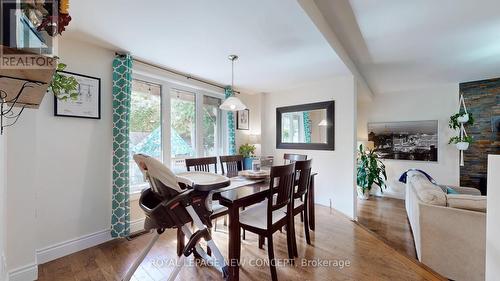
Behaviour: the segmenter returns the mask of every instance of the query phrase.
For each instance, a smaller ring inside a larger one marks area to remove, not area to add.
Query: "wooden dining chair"
[[[192,170],[196,171],[213,172],[217,173],[217,157],[203,157],[201,158],[195,158],[185,159],[185,160],[187,171],[191,171]],[[212,164],[214,168],[214,170],[211,170]]]
[[[293,195],[292,208],[294,217],[300,214],[302,219],[304,223],[304,228],[306,240],[307,244],[311,244],[309,229],[308,208],[308,196],[311,173],[312,159],[308,160],[300,161],[295,161],[295,178],[296,180]],[[298,254],[295,234],[294,221],[292,218],[292,228],[291,228],[294,254],[297,258]]]
[[[271,168],[270,175],[269,191],[264,201],[248,208],[240,213],[240,224],[242,229],[259,235],[259,247],[261,247],[263,241],[261,241],[263,237],[267,238],[268,246],[268,253],[270,264],[271,275],[273,281],[278,281],[274,258],[273,239],[273,234],[286,225],[288,229],[292,229],[292,218],[293,220],[291,199],[293,191],[295,164],[291,164],[280,166],[275,166]],[[294,256],[292,231],[287,231],[287,241],[288,253],[290,260],[293,260]]]
[[[284,161],[284,164],[291,163],[295,163],[293,162],[307,160],[307,155],[297,154],[293,154],[285,153],[283,157]]]
[[[222,174],[226,175],[228,177],[233,177],[238,176],[238,172],[243,170],[243,156],[241,155],[230,155],[226,156],[220,156],[220,161]],[[225,165],[226,169],[224,167]]]

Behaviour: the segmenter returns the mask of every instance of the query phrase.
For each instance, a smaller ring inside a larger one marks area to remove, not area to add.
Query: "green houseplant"
[[[450,138],[449,143],[450,144],[455,144],[458,150],[467,150],[469,146],[473,141],[473,137],[472,136],[464,135],[461,139],[460,136],[455,136]]]
[[[465,111],[461,111],[451,116],[450,117],[449,124],[449,128],[455,130],[456,130],[460,128],[460,124],[463,122],[464,126],[469,126],[474,124],[474,119],[471,113],[466,113]]]
[[[244,168],[245,170],[249,170],[252,169],[252,164],[253,158],[255,151],[256,147],[247,143],[242,145],[239,148],[239,154],[243,156],[244,158],[243,165],[244,163]]]
[[[359,147],[357,161],[357,187],[358,197],[365,200],[369,198],[370,191],[373,185],[377,185],[380,189],[383,193],[383,188],[387,188],[385,182],[387,178],[385,166],[379,158],[377,154],[375,154],[373,150],[366,150],[361,144]]]
[[[49,90],[54,94],[56,98],[63,101],[67,101],[68,99],[75,100],[77,99],[79,95],[78,88],[79,84],[76,79],[72,76],[67,76],[59,72],[64,70],[68,66],[63,63],[58,63],[56,71],[53,76],[53,78],[49,86]]]

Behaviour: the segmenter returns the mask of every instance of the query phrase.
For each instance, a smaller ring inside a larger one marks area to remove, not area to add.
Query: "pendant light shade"
[[[243,110],[247,108],[246,106],[241,100],[234,96],[234,93],[233,96],[229,97],[221,104],[219,108],[222,110],[229,111],[236,111]],[[230,55],[228,60],[231,60],[232,68],[232,77],[231,90],[235,89],[234,88],[234,61],[238,59],[238,55]]]
[[[246,105],[241,102],[241,100],[233,96],[228,98],[220,105],[220,109],[222,110],[229,111],[237,111],[246,109]]]

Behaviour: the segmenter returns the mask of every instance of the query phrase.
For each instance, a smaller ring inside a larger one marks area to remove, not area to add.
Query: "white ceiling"
[[[326,0],[316,0],[316,4],[349,53],[375,94],[404,91],[412,89],[424,89],[436,84],[465,82],[496,77],[500,77],[500,1],[496,0],[404,0],[340,0],[336,1]]]
[[[226,58],[230,54],[238,54],[240,58],[235,65],[235,88],[252,93],[259,92],[271,92],[326,78],[333,75],[345,75],[349,72],[295,0],[254,0],[250,1],[220,0],[215,1],[199,0],[162,0],[142,1],[107,0],[71,1],[71,11],[72,21],[67,32],[68,36],[77,37],[82,40],[96,42],[113,49],[131,52],[134,57],[225,85],[230,84],[231,78],[230,61]]]

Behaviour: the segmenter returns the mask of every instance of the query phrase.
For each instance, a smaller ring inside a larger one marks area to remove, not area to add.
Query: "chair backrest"
[[[231,155],[227,156],[220,156],[221,170],[223,175],[224,174],[225,174],[229,177],[233,177],[237,176],[239,171],[242,171],[243,167],[243,156],[241,155]],[[226,171],[224,167],[224,166],[226,166]]]
[[[210,170],[210,166],[214,164],[214,172],[217,173],[217,158],[215,157],[204,157],[202,158],[195,158],[187,159],[185,160],[187,171],[191,171],[191,168],[194,168],[194,172],[195,171],[211,172]]]
[[[170,198],[174,196],[183,191],[182,187],[179,184],[177,177],[171,170],[156,159],[147,155],[143,154],[135,154],[133,158],[143,174],[145,178],[149,181],[152,191],[158,196],[164,199]]]
[[[272,223],[272,212],[286,206],[290,203],[291,199],[294,181],[295,163],[285,165],[281,166],[272,166],[270,174],[270,182],[268,200],[268,223]]]
[[[295,184],[297,187],[294,191],[293,199],[294,198],[300,198],[305,194],[308,192],[312,166],[312,159],[308,160],[300,161],[295,161],[295,177],[296,181]]]
[[[284,161],[284,164],[291,163],[295,163],[293,162],[307,160],[307,155],[297,154],[293,154],[285,153],[283,157]]]

